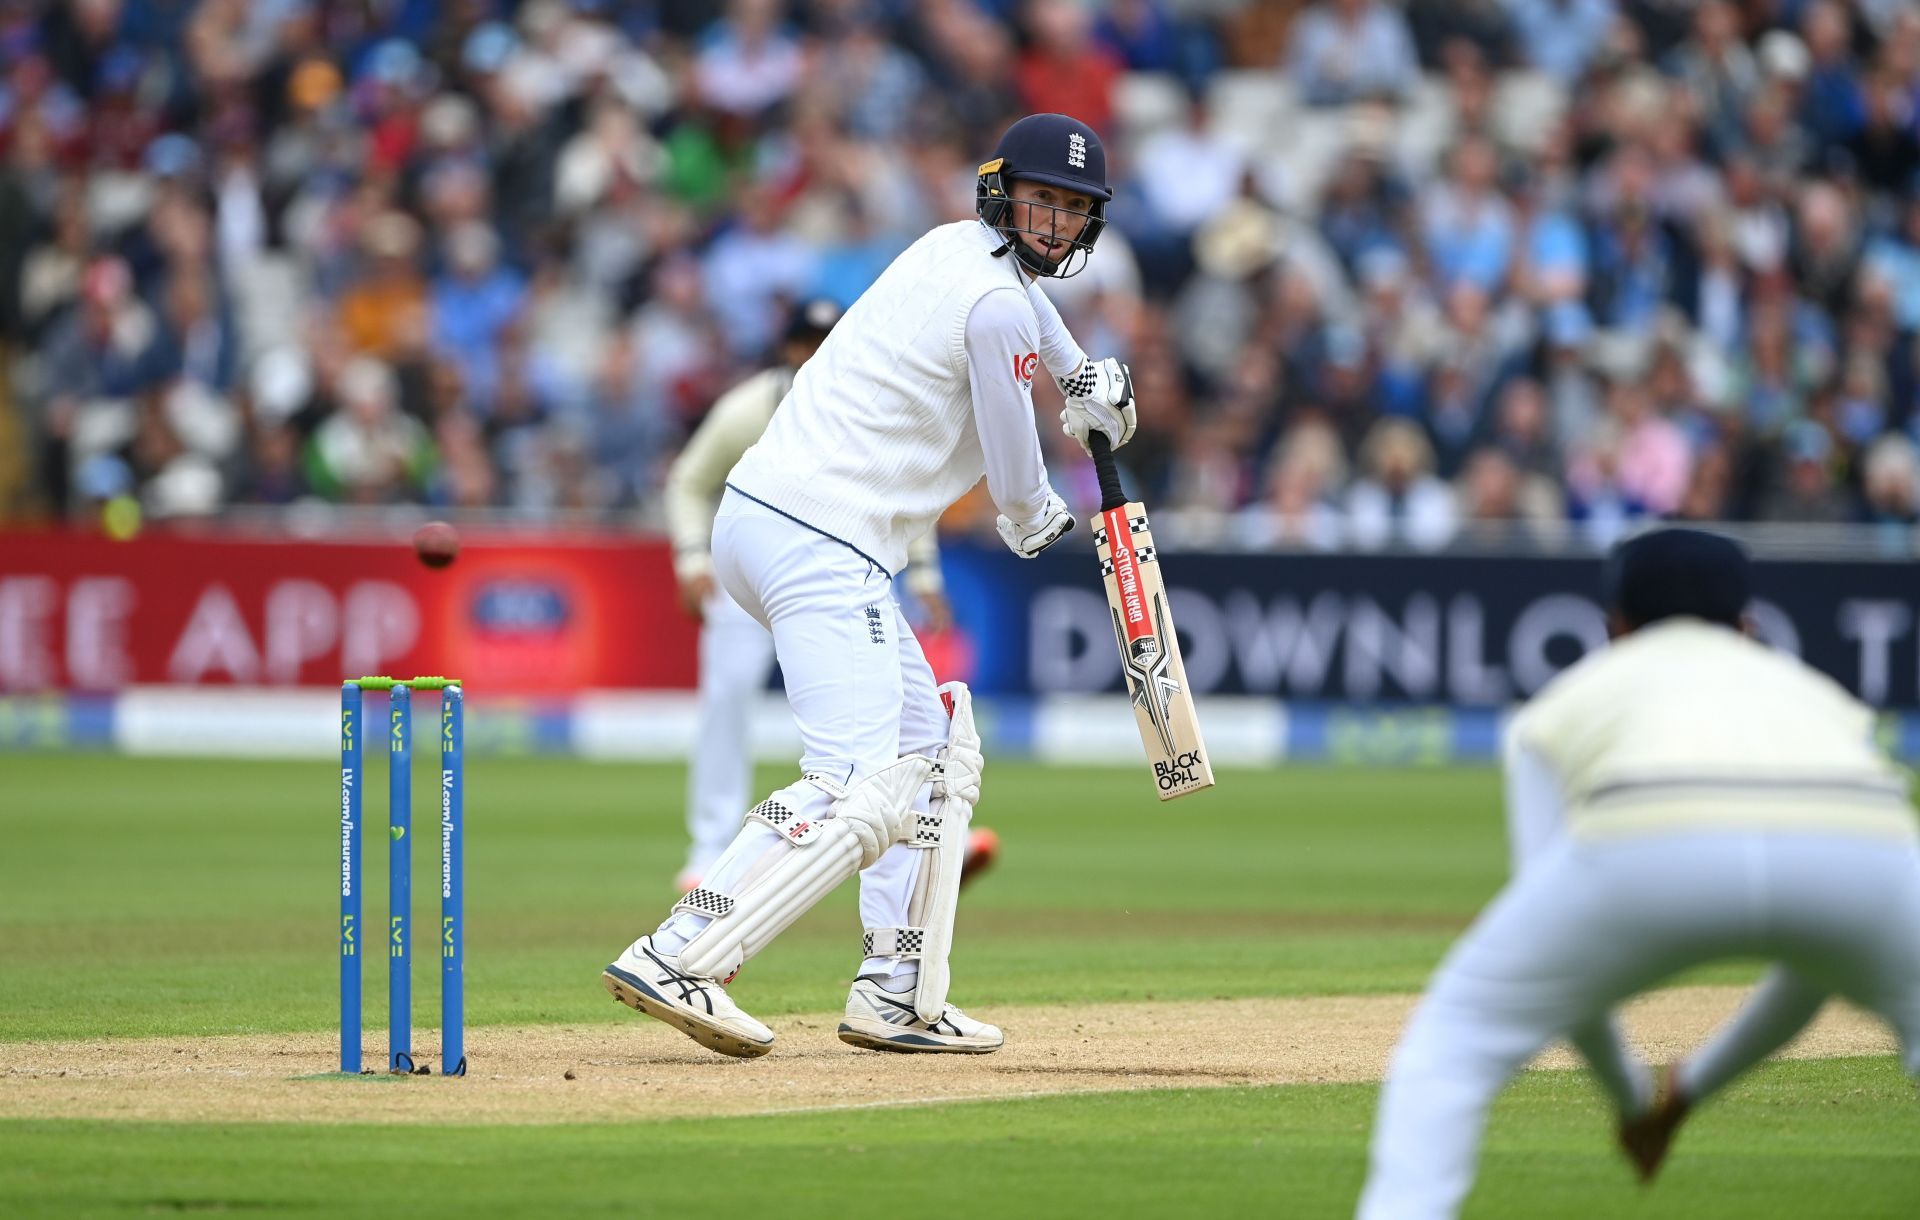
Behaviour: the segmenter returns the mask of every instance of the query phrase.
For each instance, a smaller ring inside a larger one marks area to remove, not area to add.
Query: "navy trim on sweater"
[[[729,481],[724,484],[726,488],[759,505],[807,529],[846,547],[874,567],[887,574],[890,579],[896,575],[885,566],[847,541],[770,504],[735,485]]]

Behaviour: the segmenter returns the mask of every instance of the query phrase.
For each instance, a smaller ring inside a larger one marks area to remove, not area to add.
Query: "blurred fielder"
[[[952,925],[963,852],[984,763],[965,685],[939,687],[890,590],[912,543],[984,475],[1005,544],[1029,559],[1070,531],[1074,518],[1048,483],[1032,415],[1031,382],[1042,360],[1067,395],[1062,427],[1082,442],[1097,428],[1117,447],[1132,436],[1134,412],[1123,365],[1086,358],[1034,281],[1080,271],[1100,233],[1110,195],[1102,143],[1088,126],[1063,115],[1034,115],[1013,124],[977,177],[977,219],[937,227],[900,254],[800,369],[764,435],[733,467],[713,526],[712,563],[720,585],[771,634],[802,743],[801,778],[753,807],[734,841],[656,931],[633,942],[603,974],[610,993],[725,1055],[764,1055],[774,1034],[735,1004],[723,987],[741,965],[846,878],[861,871],[862,958],[838,1033],[850,1045],[898,1051],[984,1053],[1001,1046],[1002,1032],[947,1003]]]
[[[715,403],[671,467],[665,483],[665,503],[675,554],[675,572],[683,607],[701,622],[699,649],[699,717],[689,770],[686,819],[691,840],[687,862],[676,881],[680,894],[695,889],[740,828],[740,811],[747,806],[753,759],[742,745],[751,739],[750,714],[774,660],[773,637],[716,584],[709,547],[713,520],[730,469],[761,436],[803,365],[839,320],[841,309],[829,299],[815,299],[795,308],[781,342],[778,363],[738,384]],[[905,584],[920,603],[930,630],[941,631],[951,624],[934,529],[909,545]],[[993,863],[998,838],[982,827],[970,833],[962,884]]]
[[[1456,1215],[1471,1185],[1487,1109],[1502,1086],[1551,1040],[1566,1036],[1589,1063],[1620,1114],[1620,1143],[1645,1181],[1653,1178],[1687,1109],[1784,1044],[1836,993],[1884,1017],[1899,1036],[1908,1073],[1920,1075],[1920,842],[1903,775],[1872,746],[1873,713],[1821,674],[1750,639],[1740,628],[1750,589],[1746,556],[1731,540],[1698,531],[1669,528],[1622,543],[1608,560],[1608,603],[1615,644],[1568,669],[1530,702],[1511,724],[1506,749],[1509,818],[1516,877],[1447,956],[1405,1031],[1382,1093],[1361,1220],[1425,1220]],[[1650,1071],[1623,1046],[1611,1008],[1689,966],[1730,956],[1761,956],[1777,963],[1740,1014],[1656,1089]]]

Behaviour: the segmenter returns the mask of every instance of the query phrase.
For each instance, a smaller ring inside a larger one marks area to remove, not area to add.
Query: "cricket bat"
[[[1096,430],[1088,437],[1102,496],[1101,511],[1091,524],[1128,690],[1161,801],[1168,800],[1214,786],[1215,780],[1202,738],[1174,628],[1164,584],[1144,505],[1126,500],[1107,437]]]

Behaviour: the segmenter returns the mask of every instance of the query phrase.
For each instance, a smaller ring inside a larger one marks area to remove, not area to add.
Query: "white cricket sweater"
[[[908,543],[928,532],[941,513],[985,475],[995,505],[1017,523],[1036,521],[1050,492],[1032,414],[1031,383],[1042,353],[1055,376],[1071,374],[1084,358],[1037,289],[1031,292],[1013,257],[991,257],[1002,238],[976,220],[938,226],[901,254],[849,310],[802,370],[765,432],[728,474],[727,485],[859,551],[892,573],[908,560]]]
[[[1916,829],[1905,777],[1873,744],[1873,712],[1822,673],[1728,628],[1682,617],[1645,627],[1584,658],[1542,689],[1508,727],[1509,768],[1528,755],[1543,761],[1559,783],[1566,828],[1577,837],[1591,838],[1690,828],[1758,829],[1780,827],[1913,839]]]
[[[714,518],[728,472],[762,435],[794,381],[795,371],[781,364],[752,375],[725,393],[715,402],[671,466],[664,487],[665,509],[675,554],[675,571],[682,581],[711,570],[709,548]],[[923,595],[944,592],[935,531],[930,530],[911,544],[907,580],[913,592]]]

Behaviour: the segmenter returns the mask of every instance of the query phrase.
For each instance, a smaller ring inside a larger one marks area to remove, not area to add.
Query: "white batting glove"
[[[1074,438],[1090,456],[1089,434],[1096,430],[1106,434],[1111,448],[1118,449],[1132,437],[1138,424],[1129,368],[1117,359],[1109,358],[1098,362],[1086,360],[1074,374],[1056,381],[1067,401],[1061,413],[1062,431]]]
[[[996,524],[999,534],[1010,550],[1022,558],[1032,559],[1074,528],[1074,519],[1060,496],[1050,490],[1043,509],[1034,521],[1016,523],[1003,514],[998,516]]]

